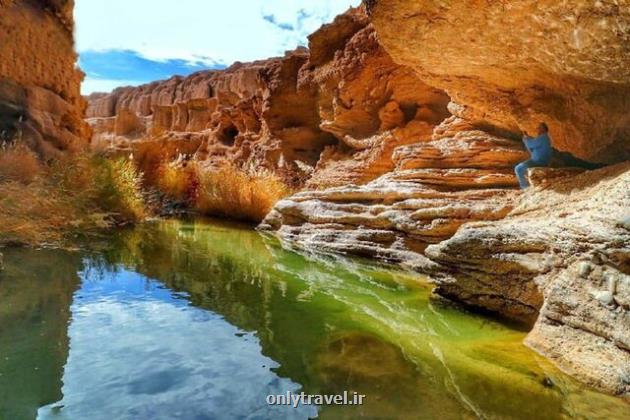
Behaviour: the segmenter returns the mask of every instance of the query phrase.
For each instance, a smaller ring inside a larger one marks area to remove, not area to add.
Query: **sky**
[[[361,0],[180,0],[176,2],[163,0],[76,0],[75,14],[76,28],[76,44],[79,55],[79,65],[87,75],[81,90],[85,94],[97,91],[109,91],[119,86],[136,85],[177,75],[185,75],[204,69],[223,68],[237,61],[244,62],[282,55],[300,45],[307,45],[307,36],[351,6],[357,6]]]

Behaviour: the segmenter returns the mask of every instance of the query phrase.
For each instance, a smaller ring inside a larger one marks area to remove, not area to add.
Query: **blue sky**
[[[109,91],[119,86],[140,84],[178,74],[185,75],[203,69],[224,67],[236,61],[248,61],[281,55],[299,45],[306,45],[308,35],[349,7],[358,5],[360,0],[182,0],[177,2],[158,0],[76,0],[75,16],[77,48],[80,56],[79,63],[86,75],[82,90],[86,94],[96,91]]]

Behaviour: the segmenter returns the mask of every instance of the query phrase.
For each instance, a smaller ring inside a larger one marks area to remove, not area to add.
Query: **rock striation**
[[[531,190],[524,194],[510,214],[502,220],[494,222],[471,223],[462,227],[452,238],[427,248],[424,254],[437,264],[433,273],[438,294],[518,320],[528,320],[536,324],[525,342],[571,373],[590,384],[619,395],[628,395],[630,391],[630,323],[630,231],[628,221],[630,205],[630,163],[626,163],[559,179]]]
[[[372,0],[368,2],[373,23],[383,46],[396,62],[412,67],[426,83],[446,91],[455,102],[466,106],[465,118],[515,131],[525,130],[533,133],[539,121],[546,121],[550,126],[556,148],[586,160],[609,163],[630,159],[630,2],[626,0],[614,1],[585,1],[525,0],[516,2],[465,0],[447,2],[436,0]]]
[[[80,93],[80,84],[84,76],[75,64],[77,59],[73,42],[73,12],[74,2],[70,0],[45,1],[3,0],[0,4],[0,88],[0,143],[5,144],[24,142],[45,159],[56,157],[67,151],[75,151],[86,145],[90,130],[83,120],[83,114],[86,104]]]
[[[470,221],[487,220],[499,220],[507,215],[518,192],[514,188],[518,185],[511,167],[526,156],[520,143],[478,130],[457,117],[451,117],[435,128],[431,136],[420,142],[396,147],[391,151],[394,170],[364,185],[349,185],[321,190],[306,190],[279,202],[262,224],[260,228],[277,231],[281,238],[297,247],[322,249],[380,258],[422,268],[428,263],[421,254],[427,245],[437,243],[452,236],[462,224]]]

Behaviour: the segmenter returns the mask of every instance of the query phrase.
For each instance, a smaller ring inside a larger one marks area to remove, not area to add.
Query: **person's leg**
[[[528,160],[515,165],[515,173],[517,177],[520,187],[524,189],[530,186],[527,176],[527,171],[530,166],[534,163],[530,160]]]

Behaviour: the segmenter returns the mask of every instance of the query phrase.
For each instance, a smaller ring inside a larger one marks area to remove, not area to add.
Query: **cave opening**
[[[226,146],[234,146],[236,138],[239,134],[237,127],[232,124],[222,129],[218,137],[220,143]]]
[[[417,103],[400,103],[400,108],[404,115],[404,123],[406,124],[408,123],[415,118],[417,111],[419,107]]]
[[[0,104],[0,147],[6,147],[11,145],[15,142],[18,131],[18,127],[23,118],[22,111],[8,104],[7,105]]]

